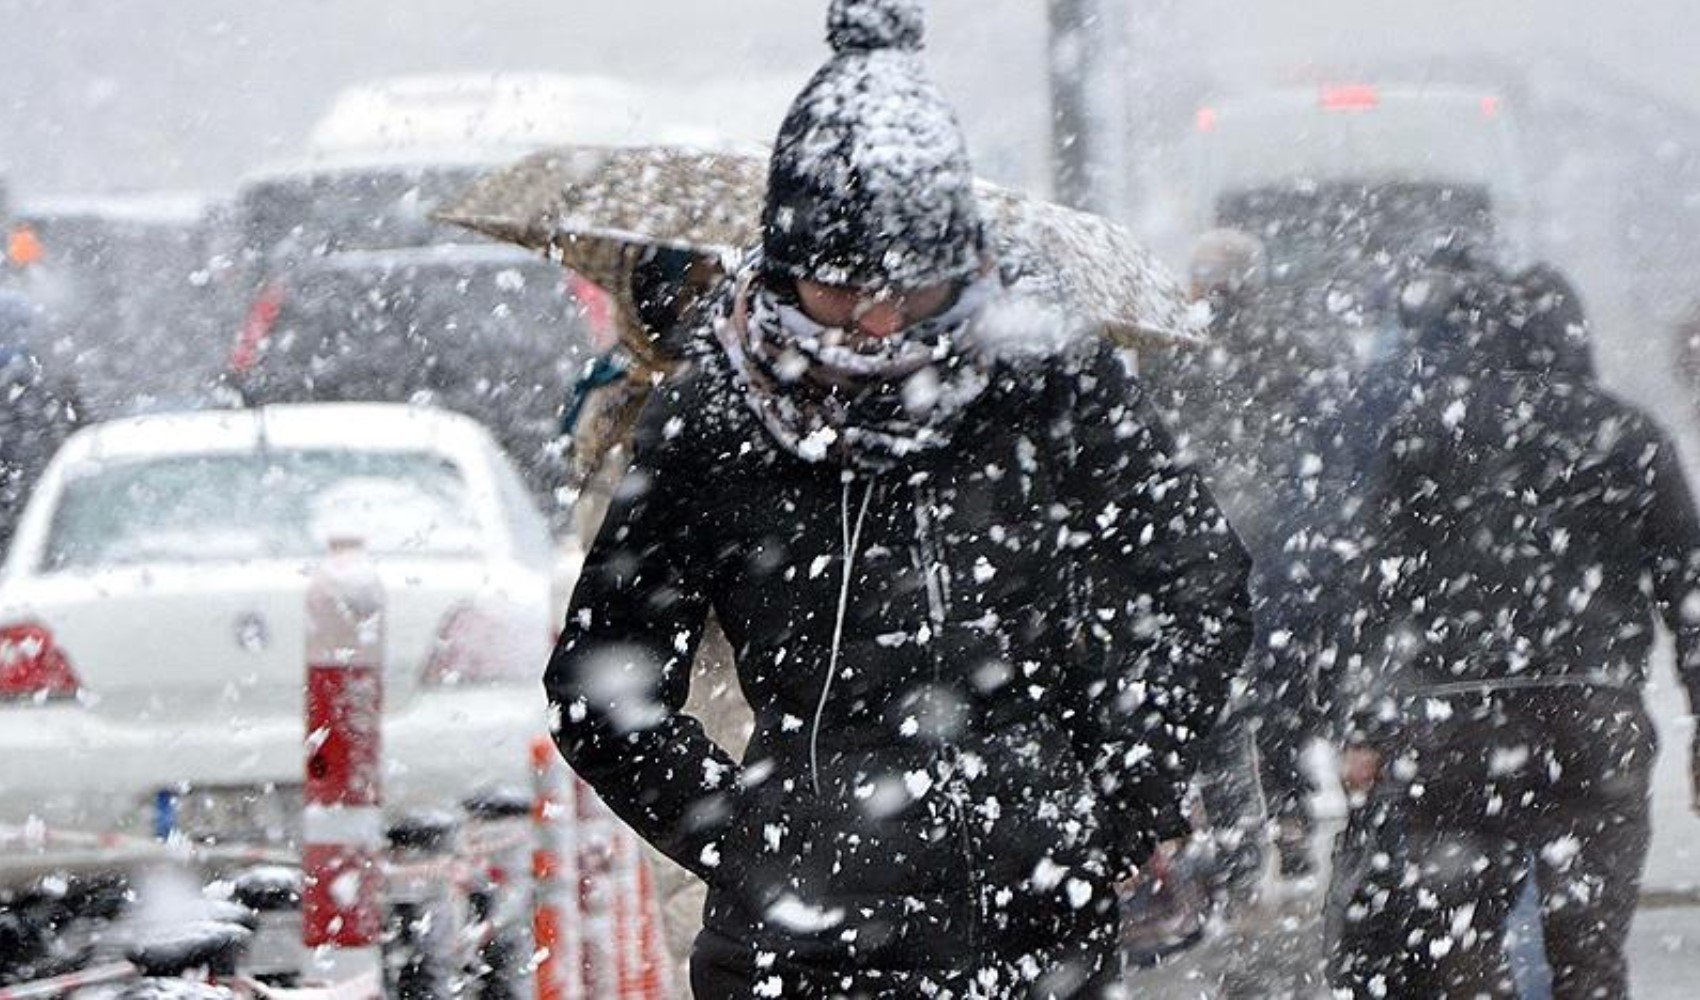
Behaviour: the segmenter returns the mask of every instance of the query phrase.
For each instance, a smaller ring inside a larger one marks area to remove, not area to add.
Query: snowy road
[[[1641,1000],[1686,1000],[1696,993],[1695,975],[1700,971],[1700,905],[1680,908],[1644,910],[1638,915],[1631,939],[1630,957],[1634,995]]]
[[[1134,974],[1128,981],[1138,996],[1161,1000],[1266,1000],[1279,997],[1294,1000],[1321,1000],[1329,995],[1321,983],[1321,936],[1313,911],[1300,916],[1274,917],[1253,936],[1249,949],[1245,939],[1217,939],[1205,942],[1167,967]],[[1700,905],[1645,909],[1637,916],[1629,947],[1633,996],[1640,1000],[1688,1000],[1695,996],[1695,976],[1700,970]],[[1240,987],[1223,986],[1224,970],[1238,969]]]
[[[1653,814],[1654,837],[1646,872],[1645,890],[1661,894],[1684,894],[1700,899],[1700,817],[1691,808],[1687,770],[1688,749],[1693,738],[1693,725],[1682,689],[1675,679],[1670,644],[1662,641],[1657,652],[1655,671],[1648,688],[1647,701],[1660,735],[1660,753],[1655,772]],[[1700,937],[1700,913],[1693,922],[1693,933]]]

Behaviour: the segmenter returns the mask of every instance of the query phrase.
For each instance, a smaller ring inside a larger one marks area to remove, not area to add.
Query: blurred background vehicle
[[[385,250],[353,250],[309,258],[270,279],[243,327],[228,364],[229,382],[249,405],[316,402],[402,402],[426,404],[464,413],[489,427],[523,471],[528,486],[540,501],[549,504],[563,467],[558,441],[558,413],[587,356],[580,314],[564,270],[534,254],[506,246],[468,243]]]
[[[595,292],[540,257],[492,244],[476,234],[432,221],[431,213],[486,172],[536,149],[567,143],[616,144],[636,129],[688,142],[687,131],[644,120],[660,109],[636,84],[561,74],[439,74],[377,79],[343,89],[312,129],[305,161],[252,174],[238,187],[224,237],[231,267],[223,291],[234,341],[223,369],[224,382],[247,406],[287,402],[426,402],[471,415],[494,430],[557,525],[567,523],[553,496],[560,483],[559,414],[586,358],[586,302]]]
[[[543,731],[544,703],[534,677],[547,652],[573,567],[556,567],[546,524],[511,463],[485,430],[465,417],[421,407],[366,404],[287,406],[131,418],[83,430],[62,448],[30,501],[0,584],[0,820],[148,834],[160,792],[177,797],[180,832],[195,839],[286,841],[295,834],[303,763],[304,592],[331,534],[362,537],[386,590],[384,737],[387,806],[452,806],[478,788],[526,780],[528,741]]]
[[[10,240],[21,251],[12,267],[11,286],[28,294],[40,313],[30,348],[45,362],[73,372],[87,419],[103,419],[156,409],[178,408],[204,402],[209,377],[217,370],[208,353],[222,335],[215,315],[211,261],[212,207],[204,197],[189,193],[161,192],[32,198],[16,205]]]
[[[430,213],[500,161],[479,154],[429,161],[383,157],[313,163],[256,174],[239,187],[225,237],[232,262],[221,290],[226,338],[217,351],[223,384],[246,406],[285,402],[428,402],[465,413],[488,425],[513,455],[538,498],[551,506],[559,466],[553,444],[560,408],[584,358],[585,323],[577,292],[559,265],[431,220]]]
[[[1233,228],[1258,236],[1268,253],[1269,307],[1278,322],[1322,338],[1366,361],[1378,352],[1378,341],[1397,328],[1397,290],[1435,247],[1445,240],[1500,250],[1513,259],[1527,253],[1529,204],[1516,133],[1505,100],[1492,92],[1449,86],[1379,86],[1363,84],[1275,90],[1213,102],[1197,110],[1194,177],[1197,229]]]
[[[214,236],[217,257],[222,265],[218,298],[228,338],[236,338],[243,325],[253,321],[269,283],[313,259],[345,251],[397,249],[477,239],[430,220],[431,211],[500,161],[462,152],[459,156],[428,158],[378,156],[302,162],[260,170],[241,180]]]

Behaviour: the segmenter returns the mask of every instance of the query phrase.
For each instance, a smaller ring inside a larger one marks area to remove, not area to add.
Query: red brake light
[[[522,642],[511,624],[470,604],[461,604],[450,610],[439,629],[420,681],[428,687],[476,686],[522,680],[535,673],[542,652]]]
[[[27,701],[53,701],[74,698],[80,690],[81,685],[66,656],[57,646],[49,630],[40,624],[24,623],[0,627],[0,702]]]
[[[1338,111],[1358,111],[1371,110],[1379,106],[1381,99],[1379,88],[1368,85],[1343,85],[1323,88],[1320,99],[1321,105],[1325,110]]]
[[[1492,96],[1487,96],[1482,98],[1481,103],[1481,109],[1483,117],[1491,119],[1499,116],[1501,109],[1501,102],[1500,98]]]
[[[229,359],[229,368],[234,373],[245,374],[257,363],[261,349],[269,337],[282,309],[285,297],[281,284],[272,281],[263,287],[246,316]]]
[[[1196,113],[1196,127],[1199,132],[1206,133],[1214,131],[1218,125],[1219,119],[1219,112],[1214,107],[1201,107]]]

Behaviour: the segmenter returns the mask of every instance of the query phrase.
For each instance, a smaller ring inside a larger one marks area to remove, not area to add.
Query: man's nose
[[[857,319],[856,326],[862,333],[873,338],[882,339],[895,335],[903,329],[904,317],[901,308],[893,302],[881,301],[869,304]]]

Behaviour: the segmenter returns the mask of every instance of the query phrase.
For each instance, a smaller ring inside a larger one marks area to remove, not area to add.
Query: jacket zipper
[[[947,566],[933,530],[932,511],[936,504],[936,493],[930,486],[915,484],[914,504],[921,561],[933,634],[928,642],[935,686],[943,682],[943,666],[938,650],[949,616],[951,596]],[[954,819],[969,891],[967,935],[970,955],[978,955],[981,926],[985,922],[983,890],[976,876],[976,849],[966,805],[967,789],[962,783],[963,768],[957,746],[947,741],[944,746],[944,761],[947,768],[942,790]]]

